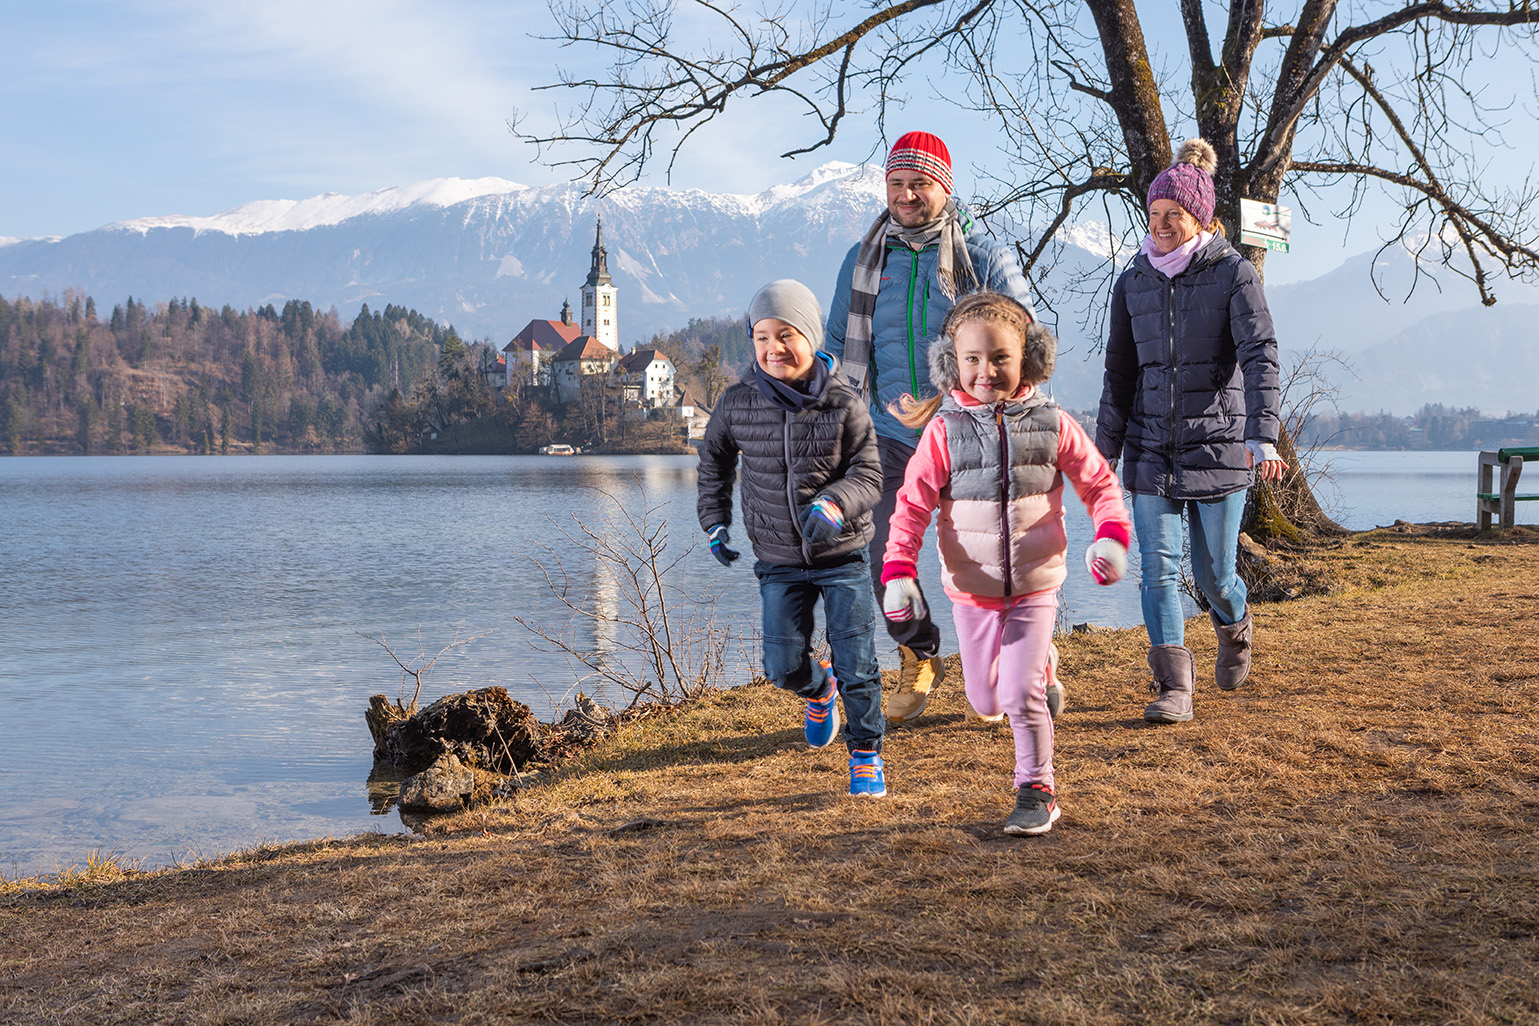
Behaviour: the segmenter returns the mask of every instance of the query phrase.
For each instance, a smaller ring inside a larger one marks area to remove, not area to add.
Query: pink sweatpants
[[[1055,784],[1052,760],[1054,729],[1045,698],[1057,598],[1057,588],[1025,595],[1006,610],[991,610],[953,602],[953,617],[959,644],[967,698],[978,713],[989,716],[1005,713],[1014,735],[1016,759],[1013,783],[1017,787],[1031,783]]]

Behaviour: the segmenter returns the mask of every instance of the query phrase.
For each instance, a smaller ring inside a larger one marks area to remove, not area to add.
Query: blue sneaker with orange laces
[[[824,660],[817,663],[816,670],[826,682],[827,686],[822,698],[808,702],[804,718],[804,733],[808,744],[815,748],[826,747],[838,733],[840,725],[837,682],[831,672],[829,661]]]
[[[851,779],[849,792],[851,796],[876,797],[885,796],[886,792],[882,758],[875,751],[856,749],[851,751],[849,760]]]

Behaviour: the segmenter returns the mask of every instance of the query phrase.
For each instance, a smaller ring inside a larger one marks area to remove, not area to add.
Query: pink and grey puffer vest
[[[951,480],[943,492],[937,528],[944,586],[948,589],[979,596],[1008,598],[1058,587],[1066,577],[1064,553],[1067,545],[1062,506],[1063,477],[1058,469],[1060,410],[1052,401],[1035,392],[1028,397],[994,405],[962,406],[949,394],[936,415],[944,419]]]

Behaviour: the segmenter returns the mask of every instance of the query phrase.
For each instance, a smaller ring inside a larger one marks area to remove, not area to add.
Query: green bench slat
[[[1497,450],[1497,458],[1500,463],[1508,463],[1513,455],[1522,456],[1525,462],[1539,456],[1539,447],[1512,447]]]
[[[1514,501],[1539,501],[1539,494],[1516,494],[1512,497]],[[1500,499],[1499,493],[1477,493],[1477,498],[1482,500],[1495,502]]]

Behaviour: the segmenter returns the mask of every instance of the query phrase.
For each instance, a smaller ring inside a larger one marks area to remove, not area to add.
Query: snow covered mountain
[[[498,178],[441,179],[369,193],[254,202],[211,216],[166,216],[122,222],[62,239],[0,240],[0,296],[59,294],[70,288],[92,295],[105,310],[129,295],[151,302],[178,297],[241,308],[302,298],[350,319],[361,304],[407,306],[458,329],[466,337],[503,343],[533,318],[557,318],[564,300],[575,300],[589,269],[596,221],[602,215],[609,270],[619,288],[619,330],[625,347],[699,317],[740,316],[756,288],[777,277],[804,280],[827,304],[839,263],[885,203],[881,168],[830,162],[797,181],[753,196],[634,186],[597,199],[575,184],[531,187]],[[1495,374],[1481,368],[1532,366],[1524,305],[1539,304],[1539,289],[1504,283],[1497,317],[1479,307],[1473,288],[1445,271],[1432,288],[1424,281],[1405,298],[1415,264],[1398,248],[1376,257],[1388,299],[1377,295],[1368,276],[1374,255],[1355,256],[1318,279],[1268,289],[1285,359],[1314,347],[1346,354],[1357,368],[1358,380],[1341,382],[1343,409],[1408,413],[1428,401],[1532,412],[1539,404],[1539,390],[1529,375]],[[1092,410],[1099,399],[1104,319],[1092,303],[1088,317],[1083,290],[1104,287],[1109,240],[1104,227],[1084,223],[1064,229],[1060,258],[1038,282],[1040,310],[1059,332],[1062,348],[1052,390],[1064,405]],[[1440,341],[1454,347],[1466,332],[1479,359],[1436,361]],[[1407,356],[1426,368],[1413,374]]]
[[[558,317],[564,299],[575,300],[589,269],[597,219],[602,214],[610,271],[619,287],[621,340],[626,346],[696,317],[741,314],[755,289],[775,277],[793,276],[830,292],[840,259],[884,203],[881,170],[829,163],[797,182],[753,196],[632,187],[597,200],[577,185],[530,187],[497,178],[438,180],[356,196],[329,194],[298,201],[260,201],[207,217],[157,217],[117,223],[64,239],[15,241],[0,248],[0,295],[55,293],[75,287],[106,305],[131,295],[151,301],[186,295],[208,305],[251,306],[302,298],[351,318],[361,303],[401,305],[457,327],[466,337],[506,341],[530,319]]]

